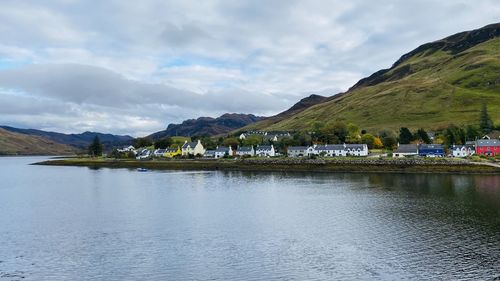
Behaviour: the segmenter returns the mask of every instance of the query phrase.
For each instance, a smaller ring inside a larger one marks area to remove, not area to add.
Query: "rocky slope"
[[[256,116],[249,114],[233,114],[227,113],[217,118],[205,117],[201,117],[197,119],[190,119],[185,121],[180,124],[172,124],[168,125],[167,129],[147,136],[155,140],[169,136],[212,136],[226,133],[264,119],[265,118]]]

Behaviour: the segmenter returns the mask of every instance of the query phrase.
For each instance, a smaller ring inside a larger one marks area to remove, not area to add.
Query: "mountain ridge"
[[[78,150],[75,148],[68,145],[61,144],[39,136],[27,135],[13,132],[0,128],[0,155],[62,155],[75,154]]]
[[[67,134],[47,131],[35,129],[25,129],[17,128],[9,126],[0,126],[0,128],[15,133],[34,136],[38,136],[53,141],[57,143],[68,145],[75,147],[79,149],[86,149],[97,135],[104,146],[106,150],[108,150],[114,147],[118,147],[131,144],[134,138],[130,136],[124,135],[116,135],[105,133],[92,132],[88,131],[78,134]]]
[[[189,119],[184,121],[180,124],[169,124],[166,129],[149,135],[148,137],[154,140],[157,140],[165,137],[178,136],[185,136],[189,137],[197,135],[200,136],[212,136],[226,133],[264,119],[265,117],[256,116],[252,114],[226,113],[216,118],[208,117],[200,117],[196,119]]]

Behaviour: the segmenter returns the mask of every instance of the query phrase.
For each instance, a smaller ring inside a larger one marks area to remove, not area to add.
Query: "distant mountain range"
[[[318,103],[297,112],[290,112],[265,119],[245,127],[240,130],[306,130],[311,128],[314,123],[319,122],[325,124],[338,121],[356,124],[369,131],[376,132],[381,129],[398,129],[402,126],[412,128],[438,129],[449,125],[478,124],[481,107],[485,103],[495,124],[500,124],[500,22],[478,29],[459,33],[437,41],[425,44],[406,54],[396,61],[391,68],[378,71],[368,77],[362,79],[346,92],[328,98],[320,99]]]
[[[155,140],[170,136],[212,136],[226,133],[264,119],[266,117],[260,117],[250,114],[244,114],[228,113],[216,118],[206,117],[202,117],[195,119],[190,119],[185,121],[180,124],[169,124],[166,130],[165,130],[154,133],[148,136],[154,140]]]
[[[58,143],[43,137],[18,133],[11,132],[4,129],[0,128],[0,155],[67,155],[76,153],[78,149],[70,146]]]
[[[105,150],[109,150],[115,147],[119,147],[132,144],[134,138],[130,136],[115,135],[111,134],[106,134],[94,132],[86,132],[79,134],[66,134],[33,129],[24,129],[16,128],[8,126],[0,126],[4,130],[15,133],[32,136],[37,136],[57,143],[71,146],[75,148],[82,149],[86,149],[97,135],[104,146]]]

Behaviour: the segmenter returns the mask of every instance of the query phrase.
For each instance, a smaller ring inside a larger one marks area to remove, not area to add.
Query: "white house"
[[[333,157],[338,156],[368,156],[368,148],[366,144],[328,144],[324,145],[316,145],[312,147],[308,148],[308,156],[313,154],[323,156]]]
[[[116,150],[119,152],[134,152],[132,153],[136,154],[136,148],[135,150],[134,146],[130,145],[130,146],[119,149]]]
[[[222,147],[217,147],[215,151],[214,152],[214,157],[217,158],[221,158],[227,155],[228,156],[232,156],[233,154],[232,148],[230,146],[228,147],[220,146]]]
[[[368,156],[368,149],[367,144],[344,144],[344,148],[346,151],[346,155],[351,156]]]
[[[399,144],[398,142],[398,146],[397,148],[393,153],[393,157],[397,157],[399,158],[406,157],[417,156],[418,154],[418,145],[416,144]]]
[[[152,156],[152,152],[148,149],[144,149],[140,150],[137,154],[136,159],[140,160],[143,159],[148,159]]]
[[[197,142],[189,142],[185,141],[184,145],[182,147],[182,156],[195,155],[204,155],[205,151],[205,150],[199,139]]]
[[[342,144],[330,145],[332,144],[328,144],[324,145],[318,145],[314,147],[314,154],[322,156],[326,156],[330,157],[337,156],[347,156],[347,152],[344,145]]]
[[[255,152],[256,156],[264,157],[268,156],[273,157],[276,155],[275,152],[274,146],[272,145],[260,145],[255,148]]]
[[[467,157],[475,154],[475,150],[470,148],[470,147],[462,145],[453,145],[452,149],[452,153],[453,157]]]
[[[208,158],[214,158],[215,156],[215,150],[206,150],[204,154],[203,153],[203,157]]]
[[[242,146],[237,148],[236,155],[241,156],[253,156],[255,155],[255,151],[253,147],[254,146]]]
[[[309,156],[309,150],[308,152],[309,147],[305,146],[289,146],[287,150],[287,155],[290,157],[298,157]]]

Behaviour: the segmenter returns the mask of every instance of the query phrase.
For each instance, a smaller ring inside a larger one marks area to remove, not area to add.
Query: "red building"
[[[475,150],[477,155],[493,156],[500,155],[500,140],[496,139],[484,139],[480,140],[477,140]]]

